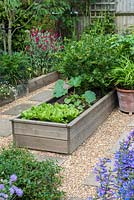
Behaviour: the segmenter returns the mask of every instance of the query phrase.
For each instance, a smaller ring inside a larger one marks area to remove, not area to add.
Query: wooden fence
[[[116,16],[116,24],[118,32],[124,31],[130,27],[134,29],[134,0],[96,0],[96,3],[92,3],[90,6],[90,16],[87,17],[83,16],[79,17],[79,22],[77,26],[77,31],[78,29],[79,34],[81,34],[85,27],[90,25],[91,22],[96,18],[103,17],[103,13],[107,11],[108,11]]]
[[[134,30],[134,0],[119,0],[117,1],[116,12],[116,19],[117,27],[118,31],[121,31],[126,29],[130,27],[133,27]]]

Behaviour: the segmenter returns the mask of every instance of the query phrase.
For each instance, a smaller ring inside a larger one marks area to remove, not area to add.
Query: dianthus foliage
[[[21,188],[23,192],[23,196],[21,197],[17,197],[15,198],[16,200],[21,198],[23,200],[58,200],[62,199],[62,198],[64,194],[59,188],[60,187],[62,178],[60,174],[61,168],[51,160],[41,161],[43,162],[38,162],[29,151],[22,149],[17,148],[13,146],[14,147],[10,147],[7,149],[3,149],[1,153],[0,154],[0,184],[3,184],[3,180],[11,180],[11,175],[15,175],[17,177],[17,181],[16,181],[14,186],[10,188],[10,194],[14,192],[18,195],[16,188]],[[0,190],[2,194],[5,190]],[[9,184],[6,184],[12,186],[9,181]]]
[[[127,138],[127,139],[120,143],[120,147],[118,151],[115,154],[114,162],[114,166],[113,169],[109,167],[108,166],[108,162],[112,162],[111,161],[110,159],[101,159],[99,164],[95,167],[96,178],[99,183],[99,185],[97,188],[97,192],[96,197],[92,198],[93,197],[89,197],[88,200],[98,200],[96,199],[103,200],[133,200],[134,198],[134,129],[133,132],[132,130]]]

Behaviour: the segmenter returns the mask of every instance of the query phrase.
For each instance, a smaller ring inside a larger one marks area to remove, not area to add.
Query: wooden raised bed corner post
[[[37,121],[33,120],[28,120],[20,119],[19,116],[16,118],[12,120],[12,126],[13,134],[14,142],[15,140],[17,146],[22,147],[26,147],[31,149],[42,150],[46,151],[62,153],[66,154],[70,154],[90,136],[95,130],[98,126],[102,124],[104,120],[105,120],[115,107],[116,105],[116,95],[114,90],[106,95],[98,101],[92,106],[86,110],[76,118],[74,120],[67,124],[58,123],[50,122]]]

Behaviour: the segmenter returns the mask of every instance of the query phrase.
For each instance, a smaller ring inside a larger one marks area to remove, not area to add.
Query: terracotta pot
[[[119,102],[119,109],[122,111],[127,112],[131,114],[132,113],[134,113],[134,90],[128,90],[116,88],[117,90],[117,94]]]

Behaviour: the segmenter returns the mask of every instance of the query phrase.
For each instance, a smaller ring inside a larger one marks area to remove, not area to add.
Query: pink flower
[[[30,50],[30,46],[27,45],[25,48],[26,51],[29,51]]]
[[[43,28],[41,31],[41,33],[44,33],[45,32]]]
[[[41,49],[44,51],[46,51],[47,47],[45,46]]]
[[[39,41],[39,37],[36,37],[35,40],[37,44]]]

